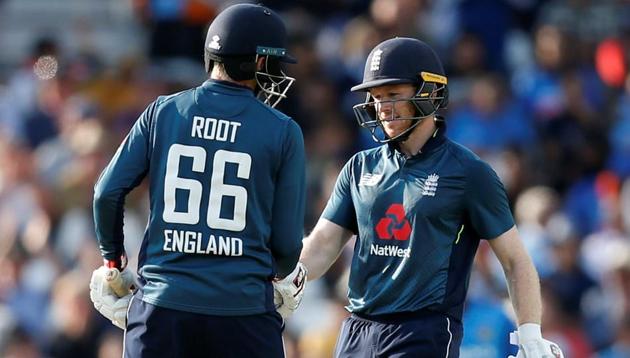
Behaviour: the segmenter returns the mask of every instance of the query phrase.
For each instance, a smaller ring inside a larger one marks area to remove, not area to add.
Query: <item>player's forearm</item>
[[[95,229],[102,257],[109,260],[116,260],[120,258],[124,251],[122,221],[122,212],[124,204],[124,195],[121,193],[117,194],[113,194],[103,190],[101,186],[97,185],[96,187],[93,205]]]
[[[526,323],[535,323],[540,324],[542,312],[539,278],[534,266],[528,256],[524,256],[510,265],[504,268],[512,304],[514,308],[519,325]]]
[[[308,280],[313,280],[319,278],[326,272],[339,256],[343,247],[352,235],[352,232],[326,219],[320,218],[311,234],[303,240],[303,249],[299,260],[308,268]]]
[[[327,242],[321,238],[311,235],[304,239],[304,246],[299,260],[308,268],[308,281],[313,280],[321,277],[331,266],[341,253],[341,248],[338,244]]]
[[[283,278],[290,274],[295,268],[299,258],[302,246],[300,248],[289,254],[281,257],[275,257],[276,261],[277,269],[277,275],[279,278]]]

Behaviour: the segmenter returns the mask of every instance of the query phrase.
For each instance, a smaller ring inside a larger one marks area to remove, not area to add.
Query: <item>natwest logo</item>
[[[403,241],[408,240],[411,232],[411,227],[405,215],[403,204],[392,204],[386,211],[385,217],[381,218],[377,224],[375,230],[379,239],[389,240],[393,237],[394,239]]]

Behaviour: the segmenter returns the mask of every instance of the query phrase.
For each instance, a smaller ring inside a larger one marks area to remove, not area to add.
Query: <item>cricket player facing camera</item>
[[[487,240],[505,271],[511,299],[520,326],[511,341],[519,346],[518,358],[557,358],[563,356],[558,346],[540,336],[541,301],[538,275],[518,235],[503,186],[494,171],[475,154],[445,137],[446,123],[436,112],[446,106],[448,98],[447,78],[437,54],[424,42],[409,38],[393,38],[379,44],[371,52],[365,65],[363,82],[351,90],[367,92],[366,101],[353,107],[360,126],[370,130],[374,139],[384,145],[355,154],[342,169],[327,205],[313,231],[305,240],[300,260],[308,269],[310,279],[317,279],[329,268],[351,236],[357,235],[350,271],[348,296],[351,315],[343,323],[335,351],[335,357],[458,357],[463,333],[461,318],[473,258],[481,239]]]
[[[139,118],[95,185],[94,216],[97,236],[105,265],[93,273],[90,293],[96,309],[125,331],[124,357],[284,357],[282,337],[283,319],[298,306],[306,279],[306,270],[297,262],[302,246],[305,186],[305,153],[301,130],[294,121],[273,107],[284,98],[294,80],[283,72],[281,63],[296,63],[287,52],[285,24],[275,12],[261,5],[241,4],[229,7],[219,14],[209,27],[205,47],[205,66],[210,78],[199,87],[155,99]],[[149,181],[150,213],[139,255],[137,281],[126,267],[122,224],[125,196],[146,177]]]

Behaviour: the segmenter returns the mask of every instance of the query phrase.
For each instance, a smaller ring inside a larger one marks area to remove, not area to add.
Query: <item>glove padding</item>
[[[102,266],[93,272],[90,282],[90,297],[96,309],[118,327],[124,330],[126,327],[126,318],[127,310],[132,294],[132,289],[134,285],[133,274],[125,269],[121,273],[115,268],[109,268]]]
[[[527,323],[519,326],[518,331],[510,332],[510,344],[516,345],[520,348],[516,357],[511,355],[507,358],[564,358],[562,351],[556,343],[546,340],[542,338],[540,325],[531,323]]]
[[[284,319],[288,318],[298,307],[302,299],[307,280],[307,268],[301,263],[299,261],[294,270],[282,280],[273,280],[274,292],[274,303],[277,311],[282,317]]]

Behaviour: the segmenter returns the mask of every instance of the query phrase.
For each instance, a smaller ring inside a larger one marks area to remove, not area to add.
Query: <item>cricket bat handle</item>
[[[114,268],[110,268],[106,276],[106,280],[114,292],[118,297],[122,297],[127,295],[129,293],[129,289],[125,285],[123,280],[122,275],[118,269]]]

